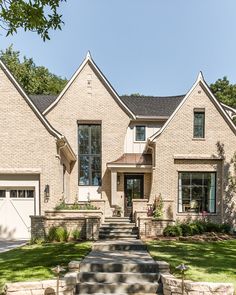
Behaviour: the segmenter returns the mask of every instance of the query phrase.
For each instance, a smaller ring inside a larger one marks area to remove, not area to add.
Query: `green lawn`
[[[5,282],[15,282],[20,281],[48,279],[54,277],[54,275],[50,268],[60,265],[66,267],[71,260],[80,260],[90,251],[91,247],[91,243],[87,242],[81,243],[57,243],[53,244],[33,245],[26,246],[19,248],[0,254],[0,295]]]
[[[236,240],[227,240],[229,241],[211,242],[191,242],[169,241],[154,241],[148,242],[148,248],[152,257],[156,260],[163,260],[170,263],[172,274],[179,275],[175,268],[182,262],[190,267],[186,274],[186,278],[196,281],[223,282],[229,282],[234,284],[236,291]]]

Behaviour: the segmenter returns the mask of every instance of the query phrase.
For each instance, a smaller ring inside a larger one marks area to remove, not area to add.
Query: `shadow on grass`
[[[15,282],[20,281],[35,280],[48,279],[54,277],[54,275],[50,268],[60,265],[66,267],[71,260],[80,260],[87,255],[91,248],[91,243],[87,242],[81,243],[62,243],[52,244],[34,245],[26,246],[3,253],[0,254],[0,294],[3,287],[6,282]]]

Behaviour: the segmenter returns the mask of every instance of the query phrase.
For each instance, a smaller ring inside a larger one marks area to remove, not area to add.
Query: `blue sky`
[[[37,65],[43,65],[49,68],[53,73],[70,78],[85,57],[87,50],[91,51],[92,57],[119,94],[139,93],[149,95],[173,95],[185,93],[192,85],[199,71],[203,71],[206,81],[210,83],[226,75],[232,83],[236,83],[236,19],[235,15],[236,7],[236,0],[84,0],[69,0],[61,6],[61,10],[65,24],[62,31],[52,32],[50,41],[44,43],[36,34],[20,32],[12,37],[0,36],[0,49],[4,49],[11,44],[24,55],[33,58]]]

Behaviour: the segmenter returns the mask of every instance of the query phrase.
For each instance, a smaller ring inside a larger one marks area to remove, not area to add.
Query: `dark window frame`
[[[144,125],[136,125],[135,128],[135,141],[138,142],[145,142],[146,140],[146,126]],[[137,134],[141,134],[141,132],[137,132],[137,128],[139,128],[142,127],[144,128],[144,140],[137,139]]]
[[[207,211],[208,214],[216,214],[216,210],[217,194],[217,172],[215,171],[179,171],[178,174],[178,200],[177,204],[178,208],[177,212],[180,214],[184,214],[188,213],[188,214],[192,212],[186,211],[180,211],[179,205],[180,203],[180,187],[179,183],[180,175],[184,173],[193,174],[193,173],[195,174],[199,173],[200,174],[214,174],[215,176],[215,189],[214,194],[215,198],[214,207],[214,211],[210,212]],[[194,212],[198,214],[202,212],[202,211],[198,212]],[[190,183],[189,187],[192,187],[192,184]],[[200,186],[204,187],[203,185]],[[186,185],[185,185],[186,187],[188,186]],[[183,187],[182,185],[181,188]],[[183,202],[183,198],[182,201]],[[183,207],[183,203],[182,204]]]
[[[78,185],[81,186],[101,186],[101,178],[102,170],[101,172],[102,164],[102,130],[101,121],[77,121],[78,125],[78,174]],[[79,127],[82,126],[88,126],[89,128],[89,132],[88,141],[89,141],[88,145],[89,153],[84,154],[86,153],[81,154],[80,152],[79,137]],[[91,152],[92,148],[91,141],[92,143],[92,139],[91,132],[92,126],[99,126],[100,128],[100,153],[98,154],[94,154]],[[82,156],[84,158],[88,157],[88,183],[84,184],[80,182],[80,177],[81,177],[80,173],[81,169],[80,165]],[[98,184],[93,184],[92,175],[92,160],[94,157],[99,158],[100,162],[99,172],[100,174],[100,179],[98,180]]]
[[[194,110],[193,128],[193,138],[196,139],[204,139],[205,137],[205,110]],[[195,115],[200,115],[198,114],[203,114],[203,120],[201,125],[197,124],[196,125],[195,119]],[[199,136],[197,136],[197,128],[201,128],[201,130],[202,134]]]

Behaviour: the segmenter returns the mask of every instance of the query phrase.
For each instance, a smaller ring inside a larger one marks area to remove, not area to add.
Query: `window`
[[[96,186],[101,185],[101,125],[95,124],[79,124],[78,129],[78,140],[79,162],[79,185]]]
[[[6,191],[4,190],[0,190],[0,198],[5,198],[6,196]]]
[[[194,172],[180,172],[179,175],[179,212],[201,212],[205,211],[209,213],[215,213],[216,209],[216,173]]]
[[[194,111],[194,132],[193,137],[196,138],[204,138],[205,136],[205,112],[203,111]]]
[[[19,189],[21,190],[13,189],[15,190],[10,190],[10,198],[34,198],[34,190],[28,190],[22,189],[24,190]]]
[[[146,139],[146,127],[144,126],[136,126],[136,128],[135,141],[145,141]]]

